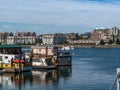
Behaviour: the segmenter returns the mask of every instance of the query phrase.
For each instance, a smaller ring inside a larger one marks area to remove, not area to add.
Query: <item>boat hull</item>
[[[32,70],[32,66],[28,67],[25,67],[21,69],[17,69],[11,68],[5,69],[5,72],[10,73],[17,73],[22,72],[31,71]]]
[[[51,65],[47,66],[33,66],[33,69],[56,69],[58,67],[55,65]]]

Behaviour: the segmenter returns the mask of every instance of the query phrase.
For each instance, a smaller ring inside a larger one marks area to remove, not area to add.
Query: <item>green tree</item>
[[[105,43],[103,39],[100,41],[100,45],[104,45]]]
[[[116,44],[120,44],[120,42],[119,38],[117,38],[116,43]]]
[[[114,42],[111,40],[109,40],[108,44],[112,44]]]

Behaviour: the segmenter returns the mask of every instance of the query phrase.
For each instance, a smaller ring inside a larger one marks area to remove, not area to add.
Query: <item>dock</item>
[[[55,69],[57,68],[57,65],[51,65],[49,66],[33,66],[32,70],[33,69],[45,69],[43,70]]]
[[[5,69],[4,68],[4,73],[18,73],[30,71],[29,69],[27,70],[23,70],[11,68],[7,69],[9,68]]]

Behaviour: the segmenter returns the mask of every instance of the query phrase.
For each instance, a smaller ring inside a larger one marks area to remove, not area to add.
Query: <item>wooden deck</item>
[[[60,64],[57,64],[57,66],[72,66],[72,64],[70,63],[64,63]]]
[[[7,68],[9,69],[4,69],[5,73],[19,73],[29,71],[31,70],[23,70],[11,68]]]
[[[51,65],[47,66],[33,66],[32,69],[56,69],[57,67],[57,65]]]

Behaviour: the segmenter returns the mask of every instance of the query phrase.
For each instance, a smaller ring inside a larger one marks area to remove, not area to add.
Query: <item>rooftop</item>
[[[23,46],[12,44],[2,44],[4,45],[0,45],[0,48],[21,48]]]

